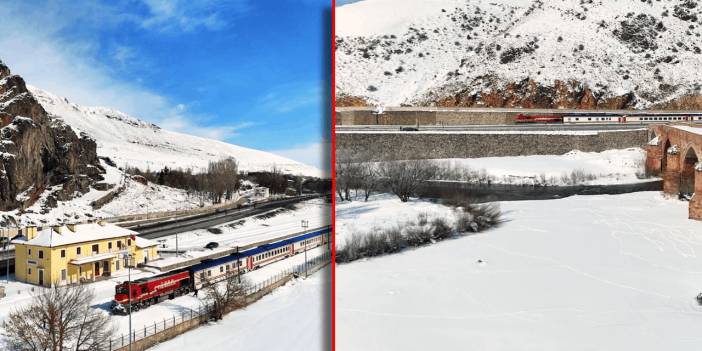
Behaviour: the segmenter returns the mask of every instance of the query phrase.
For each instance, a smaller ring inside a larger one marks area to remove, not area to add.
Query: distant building
[[[105,277],[125,271],[125,256],[130,254],[138,265],[158,258],[157,242],[138,237],[137,232],[102,222],[101,223],[76,224],[42,228],[30,227],[23,229],[20,236],[11,241],[15,246],[15,274],[18,281],[44,286],[59,285],[94,281],[101,277]]]
[[[269,188],[260,186],[256,186],[246,190],[240,190],[239,195],[253,201],[254,200],[258,200],[265,199],[270,197],[270,192]]]

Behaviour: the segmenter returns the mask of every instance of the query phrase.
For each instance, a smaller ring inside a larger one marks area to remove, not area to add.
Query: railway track
[[[416,131],[425,131],[470,132],[537,132],[600,131],[625,130],[633,130],[646,128],[646,124],[598,124],[578,125],[556,124],[534,124],[526,125],[516,124],[514,125],[423,125],[418,126],[408,125],[370,125],[336,126],[336,132],[394,132],[405,131],[409,133],[413,131],[408,129],[416,129]]]
[[[212,213],[193,216],[177,219],[143,225],[137,225],[126,228],[139,232],[140,236],[150,239],[153,239],[199,229],[204,229],[221,224],[263,213],[272,209],[308,200],[325,196],[326,195],[311,195],[262,203],[237,209],[230,209],[222,210]]]

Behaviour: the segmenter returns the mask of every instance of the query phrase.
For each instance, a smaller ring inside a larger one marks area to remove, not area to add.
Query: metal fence
[[[208,316],[212,309],[212,305],[203,304],[196,309],[190,308],[185,308],[178,314],[174,314],[170,317],[144,325],[140,328],[134,328],[131,332],[131,343],[133,343],[167,330],[186,322]],[[308,260],[306,265],[304,263],[288,268],[265,280],[257,283],[247,290],[246,295],[248,297],[252,295],[284,280],[291,276],[304,276],[307,270],[311,271],[319,266],[325,265],[331,262],[331,252],[325,252],[325,253]],[[124,334],[110,340],[108,349],[109,351],[116,350],[129,345],[130,341],[130,333],[122,333]]]

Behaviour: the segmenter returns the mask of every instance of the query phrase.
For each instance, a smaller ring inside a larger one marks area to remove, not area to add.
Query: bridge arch
[[[668,170],[668,167],[670,155],[669,156],[668,151],[672,145],[671,144],[670,140],[666,138],[666,139],[661,145],[663,146],[662,151],[661,168],[661,172],[664,172]]]
[[[680,195],[690,200],[695,192],[695,180],[696,174],[695,167],[700,160],[697,150],[692,145],[688,145],[685,152],[681,154],[680,179]]]

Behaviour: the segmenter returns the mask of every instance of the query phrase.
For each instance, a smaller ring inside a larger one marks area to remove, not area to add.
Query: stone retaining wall
[[[352,155],[362,155],[363,159],[371,161],[383,161],[419,159],[468,158],[560,154],[564,154],[572,150],[578,150],[586,152],[599,152],[610,149],[621,149],[644,146],[647,142],[648,132],[644,129],[637,130],[610,132],[602,132],[585,135],[543,134],[475,134],[410,132],[400,133],[366,133],[340,132],[336,134],[336,153],[348,153]]]
[[[452,110],[388,110],[379,115],[374,113],[373,109],[357,109],[353,110],[336,110],[336,125],[451,125],[482,124],[513,124],[517,115],[525,112],[509,111],[488,111],[482,110],[474,111]]]

